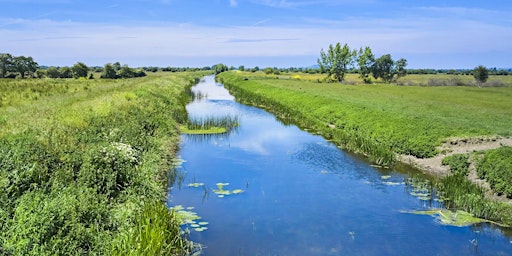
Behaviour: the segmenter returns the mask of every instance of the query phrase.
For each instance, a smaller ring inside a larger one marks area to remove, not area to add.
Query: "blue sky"
[[[504,0],[446,0],[336,0],[125,0],[107,1],[85,0],[0,0],[0,51],[18,55],[32,56],[41,65],[71,65],[80,61],[92,66],[118,61],[134,66],[190,66],[199,67],[222,63],[232,66],[244,65],[248,67],[258,66],[297,67],[314,65],[321,49],[337,42],[346,43],[352,48],[370,46],[376,55],[390,53],[395,59],[406,58],[410,68],[472,68],[478,65],[493,67],[512,67],[512,1]]]

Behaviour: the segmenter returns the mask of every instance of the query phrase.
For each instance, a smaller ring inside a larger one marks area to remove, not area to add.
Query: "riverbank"
[[[508,117],[512,115],[512,103],[508,100],[512,95],[512,87],[496,88],[454,87],[423,87],[386,85],[382,84],[357,86],[328,83],[318,83],[308,79],[282,79],[276,76],[264,76],[245,72],[227,72],[218,77],[238,100],[247,104],[262,107],[273,113],[284,122],[292,122],[332,140],[341,147],[366,156],[371,161],[379,165],[392,165],[397,161],[407,162],[430,172],[440,174],[447,174],[447,168],[439,164],[443,156],[456,152],[449,149],[438,148],[450,138],[473,138],[485,136],[496,136],[507,137],[511,135],[512,120]],[[510,219],[512,213],[510,206],[497,206],[501,215],[507,212],[506,216],[492,217],[511,224]],[[469,210],[475,209],[475,206],[459,206]],[[466,204],[467,199],[461,199],[460,204]]]
[[[0,255],[82,255],[86,254],[107,255],[180,255],[192,250],[193,245],[182,237],[178,219],[167,207],[165,201],[169,171],[173,169],[174,160],[180,140],[179,125],[185,123],[187,115],[185,105],[188,101],[185,89],[207,73],[201,72],[189,73],[156,73],[143,78],[112,80],[105,79],[83,80],[76,79],[0,80],[0,234]]]

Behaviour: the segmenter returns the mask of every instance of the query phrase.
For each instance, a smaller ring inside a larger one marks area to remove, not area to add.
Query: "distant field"
[[[469,86],[475,84],[473,75],[432,74],[412,74],[401,78],[397,82],[397,84],[402,85],[436,86],[444,86],[453,85],[457,86],[465,85]],[[320,82],[327,76],[324,74],[290,73],[282,72],[278,75],[273,74],[267,75],[262,72],[243,72],[244,75],[262,79],[267,79],[276,78],[285,80],[287,79],[307,81]],[[484,87],[495,87],[512,86],[512,75],[503,76],[491,75]],[[364,84],[357,74],[347,74],[345,78],[345,84]],[[381,83],[381,80],[374,80],[373,83]],[[239,75],[243,73],[238,71]]]
[[[440,86],[400,86],[387,84],[351,85],[332,83],[317,83],[324,75],[296,74],[266,75],[261,73],[229,72],[219,76],[234,92],[235,96],[248,103],[274,108],[284,116],[296,118],[299,124],[318,130],[330,137],[337,138],[348,147],[386,162],[389,156],[378,156],[387,151],[402,154],[410,154],[420,157],[430,157],[436,154],[435,148],[444,140],[451,137],[469,137],[483,135],[495,135],[508,136],[512,135],[512,87]],[[403,78],[419,82],[434,78],[450,79],[450,75],[414,75]],[[490,77],[508,84],[512,81],[508,76]],[[349,74],[346,81],[358,81],[357,75]],[[471,76],[460,76],[470,80]]]

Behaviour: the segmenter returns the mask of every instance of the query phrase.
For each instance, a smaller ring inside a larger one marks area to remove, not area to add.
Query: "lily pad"
[[[206,222],[202,221],[204,222],[200,222],[197,224],[204,226],[209,224],[209,222]]]
[[[231,192],[234,194],[239,194],[244,192],[245,191],[240,189],[236,189]]]
[[[204,186],[204,183],[191,183],[186,186],[191,187],[197,187],[195,188],[199,187]]]
[[[387,182],[383,182],[383,184],[390,186],[396,186],[402,184],[399,182],[395,182],[385,181]]]
[[[393,176],[387,175],[383,175],[382,177],[381,175],[381,179],[386,180],[391,178]]]

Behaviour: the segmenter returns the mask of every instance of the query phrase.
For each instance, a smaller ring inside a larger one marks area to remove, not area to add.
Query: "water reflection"
[[[414,188],[408,180],[408,174],[372,167],[365,161],[344,153],[322,138],[308,134],[293,126],[284,126],[271,115],[262,110],[236,103],[212,77],[208,77],[196,87],[207,96],[187,106],[190,115],[238,115],[241,126],[231,134],[204,137],[184,136],[180,154],[186,160],[180,170],[186,173],[182,188],[175,187],[169,197],[169,204],[191,207],[209,224],[205,232],[190,232],[191,239],[207,246],[205,255],[471,255],[511,255],[512,245],[509,240],[494,229],[485,224],[474,227],[454,227],[438,225],[432,217],[403,213],[403,211],[427,209],[438,202],[421,200],[410,194]],[[242,189],[243,193],[220,198],[211,191],[217,188],[217,183],[229,183],[225,189]],[[200,187],[186,186],[191,183],[203,183]],[[477,251],[474,241],[479,241]]]

